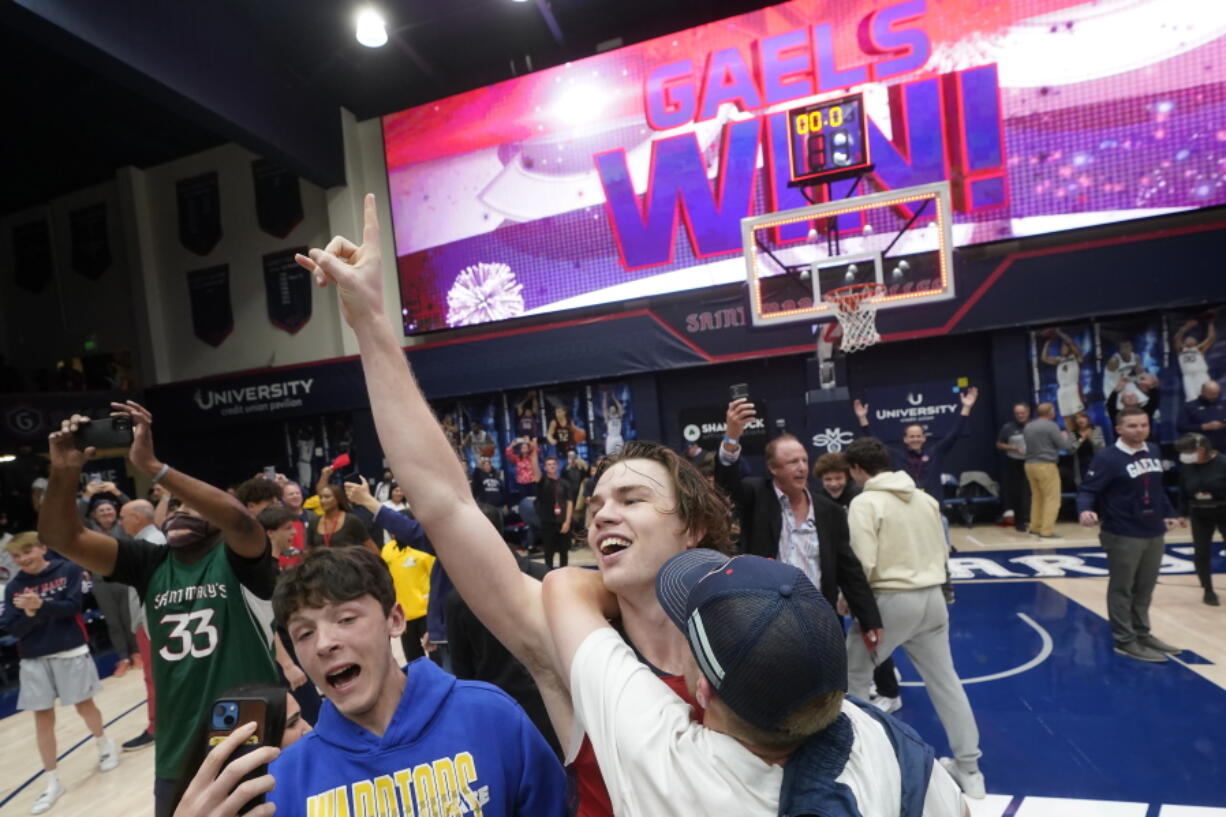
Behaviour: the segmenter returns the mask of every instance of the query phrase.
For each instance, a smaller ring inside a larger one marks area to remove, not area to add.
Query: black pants
[[[887,656],[884,660],[879,663],[873,672],[873,679],[878,695],[892,698],[899,697],[900,689],[895,673],[895,666],[891,656]]]
[[[1004,508],[1014,510],[1014,520],[1015,528],[1020,531],[1025,530],[1028,524],[1031,500],[1029,483],[1024,471],[1025,461],[1007,458],[1003,476]]]
[[[1199,580],[1203,589],[1208,590],[1212,589],[1211,563],[1212,559],[1212,541],[1215,528],[1226,540],[1226,506],[1213,508],[1191,507],[1189,517],[1194,547],[1194,562]]]
[[[421,640],[427,630],[427,616],[422,616],[415,619],[407,620],[405,629],[400,638],[407,663],[423,656],[425,653],[421,645]]]
[[[554,553],[559,556],[559,568],[568,566],[569,544],[569,536],[561,533],[560,529],[546,520],[542,520],[541,532],[544,555],[544,561],[547,567],[552,568]]]

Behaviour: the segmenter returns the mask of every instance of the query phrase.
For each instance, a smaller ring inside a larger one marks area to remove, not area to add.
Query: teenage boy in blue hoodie
[[[327,697],[314,731],[283,752],[269,769],[277,785],[269,797],[279,817],[316,817],[321,815],[482,814],[488,817],[561,817],[566,814],[566,777],[552,750],[518,705],[506,694],[489,684],[457,680],[423,657],[402,668],[396,664],[389,642],[404,630],[404,614],[397,602],[391,574],[378,556],[357,547],[312,550],[302,563],[281,574],[272,601],[277,622],[287,629],[307,676]]]
[[[18,651],[21,659],[17,709],[33,711],[37,742],[47,786],[34,803],[30,814],[43,814],[66,792],[58,777],[55,726],[55,701],[74,706],[95,738],[99,753],[99,770],[108,772],[119,764],[119,754],[112,740],[105,735],[102,716],[92,697],[103,690],[88,646],[82,617],[82,568],[63,559],[47,560],[47,550],[34,531],[15,535],[5,546],[20,570],[4,588],[4,604],[0,619],[0,629],[18,638]]]
[[[1093,459],[1078,492],[1077,503],[1080,524],[1090,527],[1101,522],[1100,541],[1107,555],[1109,572],[1108,609],[1116,652],[1141,661],[1156,663],[1168,661],[1166,655],[1181,652],[1150,633],[1149,607],[1163,557],[1165,531],[1183,524],[1164,491],[1162,459],[1157,445],[1147,442],[1150,430],[1148,413],[1139,408],[1124,408],[1116,417],[1117,444],[1100,450]]]

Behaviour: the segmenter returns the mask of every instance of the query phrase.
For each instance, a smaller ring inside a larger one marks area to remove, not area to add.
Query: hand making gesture
[[[312,273],[318,286],[325,287],[330,283],[336,284],[340,297],[342,313],[347,323],[354,328],[361,321],[383,314],[383,286],[379,240],[380,236],[374,195],[367,193],[364,203],[364,226],[361,246],[341,236],[335,236],[324,249],[311,248],[308,257],[297,253],[294,260],[302,267]]]

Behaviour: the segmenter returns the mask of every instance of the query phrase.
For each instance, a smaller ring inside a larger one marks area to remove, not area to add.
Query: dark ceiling
[[[145,0],[112,0],[99,4],[67,0],[0,0],[0,30],[5,35],[0,67],[9,122],[10,164],[0,191],[0,214],[7,214],[111,178],[121,166],[151,167],[231,140],[283,162],[320,184],[339,183],[339,106],[366,119],[543,68],[594,54],[598,44],[618,37],[628,44],[768,5],[760,0],[386,0],[376,3],[387,19],[391,41],[381,49],[367,49],[354,41],[353,16],[360,3],[343,0]],[[336,131],[318,139],[308,132],[331,129]]]

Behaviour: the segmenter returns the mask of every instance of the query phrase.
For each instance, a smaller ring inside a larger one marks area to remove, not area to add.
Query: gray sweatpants
[[[1164,536],[1148,537],[1131,537],[1100,531],[1100,542],[1107,555],[1109,573],[1108,596],[1108,613],[1114,640],[1119,645],[1150,634],[1149,609],[1164,553]]]
[[[921,675],[933,705],[944,728],[953,754],[960,768],[968,772],[977,770],[980,755],[978,728],[967,697],[954,667],[950,649],[948,608],[940,587],[936,586],[918,590],[874,593],[883,622],[883,641],[878,646],[877,655],[883,658],[901,645]],[[862,641],[860,626],[856,622],[847,636],[849,693],[867,700],[874,667],[873,659]]]
[[[123,660],[139,653],[138,647],[133,631],[128,585],[110,581],[95,575],[93,582],[93,593],[106,623],[108,635],[118,659]]]

